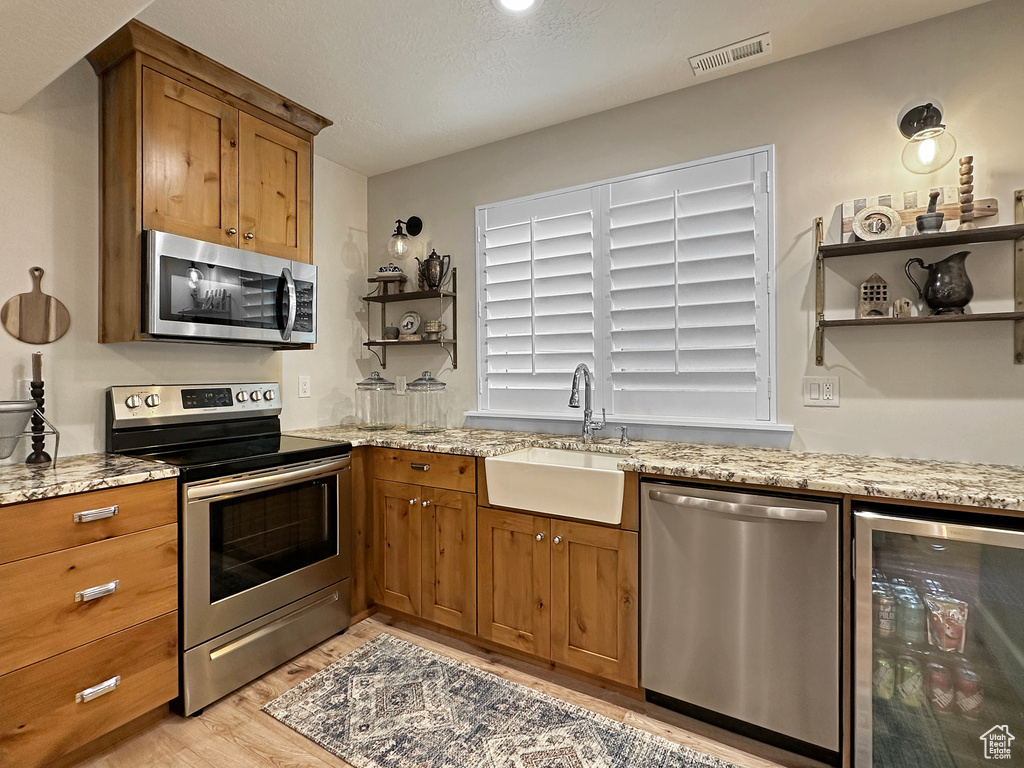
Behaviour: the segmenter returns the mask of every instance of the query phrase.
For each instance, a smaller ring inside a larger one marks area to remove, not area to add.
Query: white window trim
[[[766,387],[769,399],[768,417],[764,420],[703,420],[692,418],[663,418],[632,416],[616,416],[616,424],[638,427],[641,431],[661,428],[684,435],[696,431],[713,433],[722,431],[744,436],[741,444],[765,442],[776,445],[780,437],[793,435],[793,426],[778,423],[778,377],[777,372],[778,336],[776,274],[777,237],[775,196],[776,168],[774,145],[769,144],[668,166],[498,202],[509,205],[538,200],[557,195],[602,187],[648,176],[751,155],[762,152],[767,154],[768,179],[759,181],[772,186],[767,215],[768,266],[766,275],[768,296],[767,322],[771,341],[768,354],[768,381]],[[515,421],[522,429],[543,425],[563,433],[567,425],[577,425],[582,417],[567,406],[565,415],[516,411],[486,410],[482,408],[483,386],[486,376],[486,358],[482,350],[486,336],[480,291],[484,281],[484,264],[480,256],[482,233],[478,223],[481,212],[499,203],[489,203],[475,208],[476,243],[477,361],[477,410],[464,412],[468,426],[488,427]],[[607,254],[597,253],[596,258],[600,260],[607,258]],[[601,281],[607,279],[603,274],[596,277]],[[570,383],[566,382],[567,402]]]

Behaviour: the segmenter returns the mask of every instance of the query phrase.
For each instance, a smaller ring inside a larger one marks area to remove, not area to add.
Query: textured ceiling
[[[0,112],[13,112],[67,70],[100,42],[146,7],[153,0],[0,0]]]
[[[774,43],[771,55],[714,75],[722,76],[975,5],[983,0],[712,0],[546,0],[535,14],[516,18],[499,13],[488,0],[157,0],[137,16],[140,20],[335,121],[317,140],[317,153],[369,176],[707,81],[693,76],[686,59],[692,55],[768,31]],[[147,4],[139,0],[0,0],[5,18],[9,4],[26,20],[35,6],[38,24],[21,24],[27,38],[15,60],[0,59],[0,104],[4,103],[4,79],[35,66],[40,57],[34,48],[79,56],[113,32],[123,18],[108,23],[89,45],[71,46],[64,38],[72,27],[96,28],[95,18],[117,16]],[[37,40],[54,22],[61,28],[52,47]],[[55,64],[53,78],[73,62]]]

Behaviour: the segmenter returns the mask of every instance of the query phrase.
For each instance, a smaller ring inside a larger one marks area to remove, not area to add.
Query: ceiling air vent
[[[771,43],[770,32],[722,47],[718,49],[700,54],[689,58],[689,62],[695,75],[699,76],[735,65],[750,59],[767,55],[771,52]]]

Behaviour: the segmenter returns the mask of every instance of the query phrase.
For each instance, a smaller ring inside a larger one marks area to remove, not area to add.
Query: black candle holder
[[[45,436],[45,427],[47,423],[42,415],[44,411],[44,382],[40,380],[33,380],[30,384],[30,393],[36,404],[36,408],[31,417],[32,452],[27,457],[25,463],[30,465],[48,463],[52,461],[51,456],[44,450]]]

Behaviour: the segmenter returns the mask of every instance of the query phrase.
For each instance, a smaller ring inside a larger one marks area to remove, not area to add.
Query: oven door
[[[316,266],[147,229],[145,233],[146,253],[146,283],[142,330],[150,336],[180,338],[198,341],[265,343],[274,345],[312,343],[316,341]]]
[[[182,563],[184,646],[186,650],[313,593],[351,575],[351,476],[349,456],[188,484],[182,488]]]

